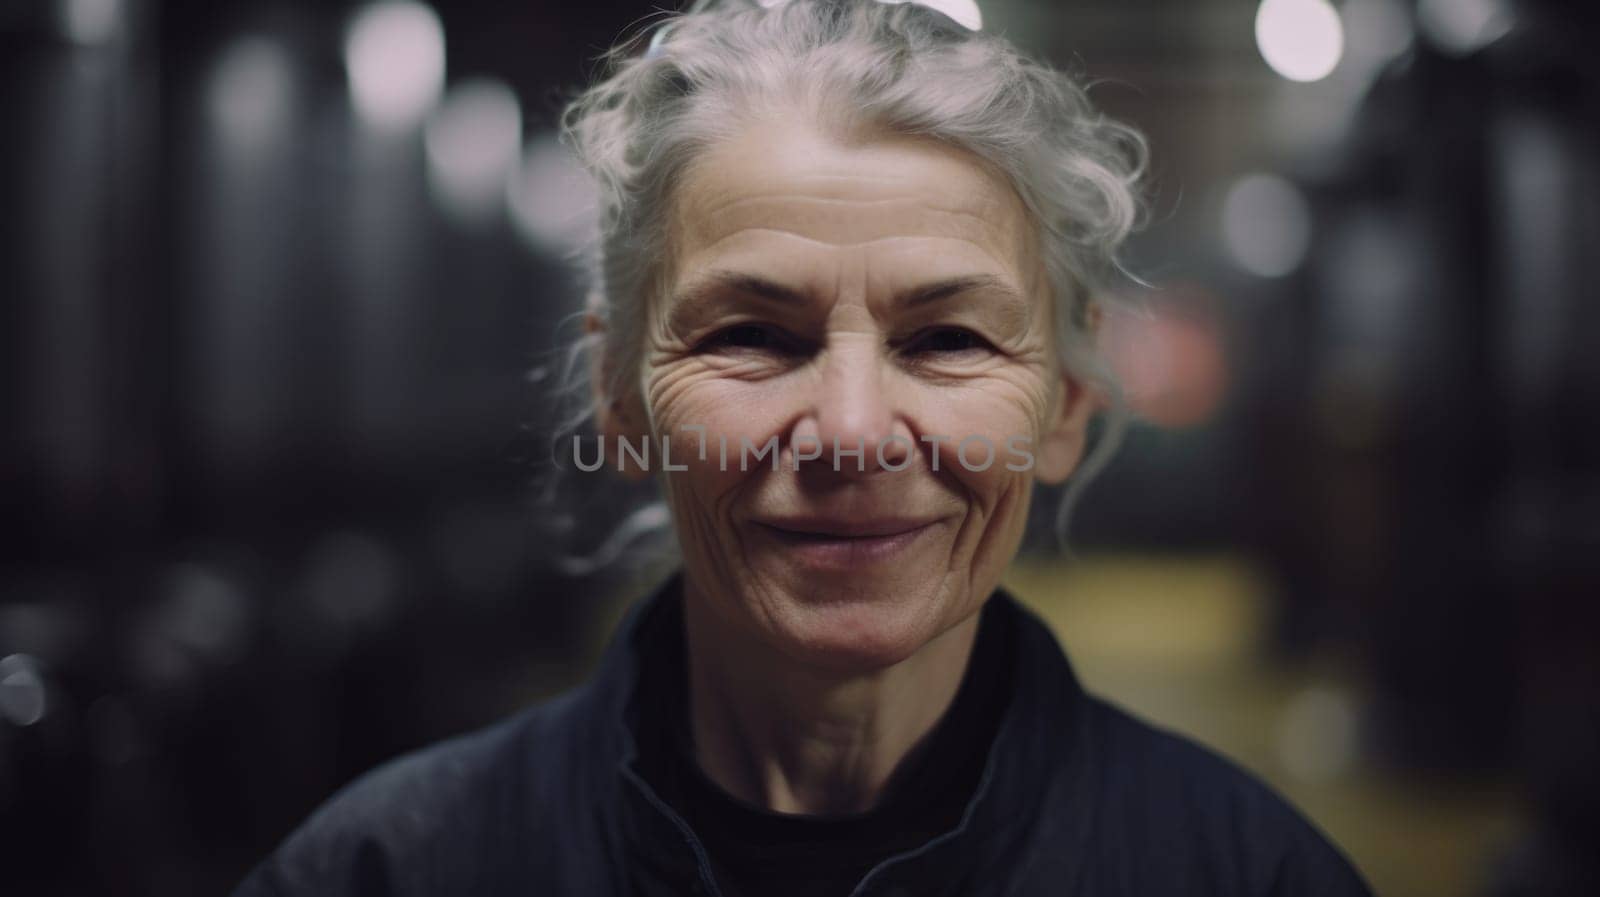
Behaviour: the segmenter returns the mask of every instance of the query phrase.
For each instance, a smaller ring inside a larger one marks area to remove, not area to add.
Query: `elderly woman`
[[[626,44],[566,117],[568,135],[605,195],[591,334],[595,420],[610,468],[659,479],[683,554],[681,571],[633,611],[588,685],[486,730],[390,763],[337,795],[252,874],[239,894],[904,895],[1364,895],[1350,864],[1276,795],[1225,761],[1085,694],[1047,629],[997,587],[1021,540],[1035,482],[1060,483],[1082,470],[1088,421],[1111,391],[1095,372],[1091,292],[1132,224],[1141,147],[1136,135],[1095,115],[1077,85],[997,37],[928,5],[858,0],[711,0],[665,22],[646,48]]]

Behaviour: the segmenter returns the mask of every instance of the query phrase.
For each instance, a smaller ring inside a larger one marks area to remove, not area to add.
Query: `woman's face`
[[[877,669],[902,660],[979,609],[1020,545],[1034,478],[1061,481],[1079,461],[1090,400],[1063,372],[1053,347],[1053,319],[1044,272],[1024,205],[1005,180],[962,151],[932,142],[898,137],[847,146],[793,122],[768,122],[705,151],[677,186],[666,288],[650,310],[641,371],[642,409],[605,418],[608,434],[670,439],[672,467],[661,476],[682,547],[692,595],[727,629],[800,660],[841,669]],[[777,461],[760,452],[776,437]]]

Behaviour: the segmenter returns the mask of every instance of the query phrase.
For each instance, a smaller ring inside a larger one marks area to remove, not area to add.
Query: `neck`
[[[730,794],[750,804],[783,813],[817,815],[860,813],[875,806],[951,704],[966,670],[981,615],[974,614],[924,645],[913,655],[889,667],[860,672],[842,672],[808,666],[728,629],[685,584],[684,614],[689,662],[690,723],[698,762],[709,778]]]

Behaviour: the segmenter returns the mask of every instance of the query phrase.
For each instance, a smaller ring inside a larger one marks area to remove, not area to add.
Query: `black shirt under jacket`
[[[675,577],[632,611],[587,684],[485,729],[399,758],[356,780],[322,806],[240,885],[234,897],[433,895],[593,895],[599,897],[719,894],[704,843],[640,774],[637,737],[629,725],[629,706],[642,678],[685,675],[684,669],[648,669],[649,646],[684,637],[672,608],[681,600],[681,577]],[[977,785],[955,827],[871,867],[849,897],[952,897],[978,894],[1024,897],[1371,896],[1347,860],[1281,798],[1238,767],[1187,740],[1152,727],[1083,691],[1050,630],[1002,590],[987,609],[1011,628],[1011,694]]]
[[[899,764],[875,806],[863,812],[825,816],[785,815],[741,801],[721,788],[700,767],[691,730],[687,675],[646,677],[639,682],[628,718],[636,734],[640,775],[687,824],[705,849],[721,897],[846,897],[873,868],[893,856],[911,851],[958,826],[968,804],[977,789],[1012,692],[1010,681],[1016,644],[1014,620],[1001,602],[989,602],[983,610],[967,666],[951,704],[919,746]],[[684,639],[661,639],[643,662],[649,669],[687,670]],[[680,601],[662,609],[663,616]]]

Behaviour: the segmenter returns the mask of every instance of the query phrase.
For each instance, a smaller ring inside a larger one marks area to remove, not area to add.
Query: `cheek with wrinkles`
[[[962,590],[969,595],[985,595],[997,584],[1020,543],[1029,499],[1029,480],[1012,475],[1008,481],[984,492],[986,501],[969,506],[969,512],[960,524],[949,559],[948,575],[961,584]]]
[[[940,434],[958,438],[970,435],[981,435],[992,441],[999,451],[1004,451],[1006,440],[1016,436],[1036,441],[1041,431],[1050,398],[1048,388],[1028,377],[1006,377],[966,383],[935,392],[925,397],[926,419],[929,423],[957,428]]]
[[[711,411],[710,392],[706,387],[714,383],[716,376],[714,372],[684,364],[667,367],[649,380],[647,387],[647,400],[653,412],[652,417],[668,436],[680,424],[702,424],[706,422],[695,418]]]
[[[699,435],[679,429],[684,426],[707,427],[705,438],[714,445],[719,435],[726,437],[731,452],[736,450],[741,437],[750,439],[758,448],[771,435],[780,435],[797,405],[795,391],[803,385],[789,378],[784,382],[742,383],[705,368],[686,366],[663,373],[647,386],[647,396],[660,434],[673,436],[674,441],[687,438],[698,446]]]
[[[739,354],[695,354],[691,348],[654,349],[646,357],[647,369],[659,373],[675,370],[691,370],[734,380],[749,382],[762,380],[788,373],[794,368],[793,359],[779,355],[750,352]]]

